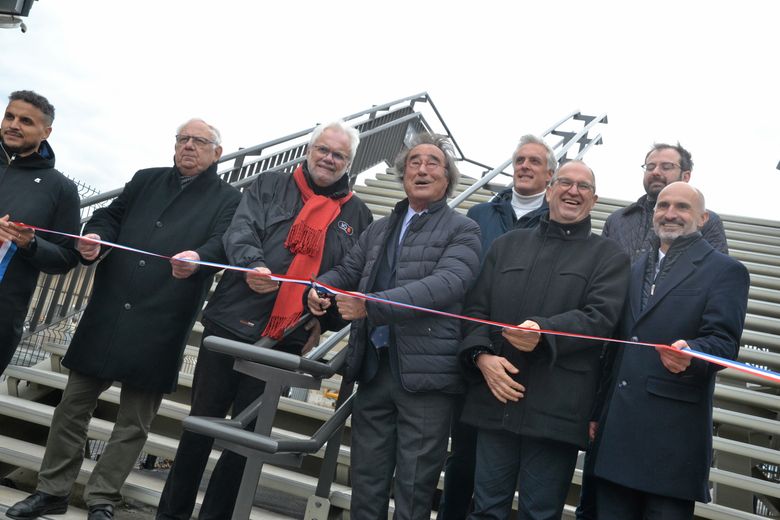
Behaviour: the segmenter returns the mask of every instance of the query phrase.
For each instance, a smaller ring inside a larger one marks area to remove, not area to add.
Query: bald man
[[[633,341],[671,345],[671,349],[628,345],[614,347],[615,359],[606,399],[607,403],[596,432],[594,473],[597,478],[597,516],[600,520],[663,519],[692,519],[695,501],[706,502],[710,500],[708,480],[712,448],[712,398],[716,374],[720,367],[685,355],[680,350],[690,349],[732,359],[737,357],[746,312],[749,278],[747,270],[740,262],[717,251],[703,238],[700,231],[709,218],[702,193],[685,182],[673,182],[659,193],[653,216],[653,226],[656,236],[653,249],[641,256],[633,265],[628,297],[621,322],[620,337]]]

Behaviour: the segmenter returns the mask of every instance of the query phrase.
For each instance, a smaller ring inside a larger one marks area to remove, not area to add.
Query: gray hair
[[[522,136],[512,156],[512,162],[516,158],[520,148],[528,144],[537,144],[542,146],[546,149],[547,163],[548,169],[554,173],[557,168],[557,162],[553,149],[541,138],[532,134],[527,134]]]
[[[9,102],[16,101],[23,101],[34,106],[44,114],[47,126],[51,126],[54,120],[55,114],[55,108],[45,97],[33,91],[25,90],[13,91],[9,96]]]
[[[350,164],[354,161],[360,141],[359,131],[353,127],[349,126],[342,120],[337,120],[324,124],[320,124],[316,126],[311,135],[308,147],[310,150],[314,144],[324,131],[329,129],[341,132],[348,136],[350,143]]]
[[[208,127],[212,134],[212,139],[218,147],[221,143],[221,134],[217,128],[211,125],[204,120],[199,118],[192,118],[180,125],[177,129],[176,133],[177,135],[181,133],[182,129],[191,123],[196,122],[202,123]]]
[[[402,150],[397,156],[394,162],[394,167],[400,180],[403,181],[407,159],[411,150],[420,145],[428,144],[436,146],[444,154],[446,163],[445,168],[448,184],[445,196],[450,197],[454,191],[455,185],[459,183],[460,173],[456,164],[454,147],[446,136],[438,134],[432,134],[425,132],[415,136],[408,148]]]

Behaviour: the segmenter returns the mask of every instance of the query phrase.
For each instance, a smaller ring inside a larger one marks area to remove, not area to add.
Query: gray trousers
[[[112,381],[98,379],[71,371],[61,401],[55,410],[39,475],[37,490],[57,496],[69,495],[83,461],[89,421],[97,405],[99,395],[111,385]],[[114,428],[104,451],[97,462],[84,491],[84,499],[88,507],[99,504],[119,504],[122,498],[120,490],[136,461],[146,441],[151,423],[156,414],[162,399],[162,394],[125,386],[121,390],[119,410]]]
[[[371,381],[359,385],[355,399],[352,416],[352,493],[350,516],[356,520],[386,520],[393,473],[395,471],[394,493],[395,505],[395,518],[404,520],[421,519],[429,520],[434,493],[446,455],[450,421],[455,396],[437,392],[411,393],[403,389],[391,372],[386,353],[382,354],[377,373]]]

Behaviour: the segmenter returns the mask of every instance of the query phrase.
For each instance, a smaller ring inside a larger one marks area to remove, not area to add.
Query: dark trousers
[[[201,345],[193,381],[191,416],[224,417],[232,406],[234,416],[245,408],[261,395],[264,389],[264,382],[233,371],[234,357],[211,351]],[[156,518],[185,520],[191,517],[200,484],[213,444],[212,438],[184,431],[180,440],[175,458],[161,496]],[[212,474],[199,516],[200,519],[229,519],[231,515],[240,484],[245,462],[244,458],[231,452],[224,451]],[[221,329],[217,334],[207,328],[202,337],[214,335],[238,341],[242,340]]]
[[[405,390],[390,370],[387,349],[383,349],[376,374],[370,381],[359,384],[352,413],[352,496],[350,515],[357,520],[387,520],[389,496],[394,471],[395,518],[401,520],[418,520],[430,518],[434,493],[446,454],[453,396],[438,392],[426,392],[412,393]]]
[[[597,519],[602,520],[689,520],[693,518],[695,504],[694,500],[686,500],[647,493],[620,485],[603,479],[596,478],[595,482],[597,501]]]
[[[579,502],[575,514],[576,520],[597,520],[596,492],[597,478],[593,474],[593,466],[596,457],[592,445],[585,454]]]
[[[478,430],[474,426],[461,422],[460,418],[465,402],[465,395],[459,395],[456,399],[450,430],[451,440],[451,453],[445,462],[444,473],[444,486],[438,510],[437,520],[463,520],[469,515],[474,487],[474,478],[476,459],[476,446]]]
[[[0,376],[4,372],[12,359],[21,338],[21,327],[18,326],[18,322],[13,315],[13,311],[0,305],[0,313],[6,313],[0,317]]]
[[[570,444],[522,436],[504,431],[480,429],[478,435],[474,498],[474,510],[468,519],[485,519],[504,520],[510,517],[515,488],[519,491],[517,519],[522,520],[560,520],[577,459],[578,448]]]

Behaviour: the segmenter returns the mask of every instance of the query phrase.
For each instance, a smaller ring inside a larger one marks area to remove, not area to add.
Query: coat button
[[[625,380],[623,380],[619,382],[618,387],[621,388],[628,386],[628,382]]]
[[[164,227],[163,226],[163,223],[161,221],[157,221],[155,224],[155,227],[160,228]]]
[[[638,342],[639,340],[640,339],[636,336],[632,336],[630,339],[631,342]]]
[[[145,267],[146,263],[145,260],[140,260],[138,265],[141,267]]]
[[[124,305],[124,309],[126,310],[130,310],[132,307],[133,306],[129,303],[125,303]]]

